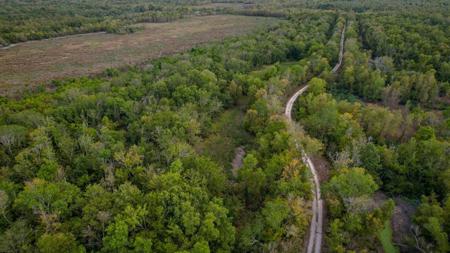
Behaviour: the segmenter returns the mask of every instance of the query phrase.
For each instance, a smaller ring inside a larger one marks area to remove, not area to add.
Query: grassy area
[[[36,84],[52,80],[100,73],[107,68],[138,64],[147,60],[170,54],[187,50],[200,43],[220,40],[225,37],[243,34],[274,23],[278,19],[271,18],[225,15],[215,15],[189,18],[167,23],[149,23],[141,24],[143,29],[135,33],[125,35],[97,33],[21,43],[11,48],[0,50],[0,93],[23,90],[28,85],[35,86]]]
[[[392,240],[392,231],[391,224],[389,220],[386,220],[384,224],[384,228],[383,230],[379,232],[378,237],[383,247],[384,252],[387,253],[398,253],[398,249],[393,245]]]

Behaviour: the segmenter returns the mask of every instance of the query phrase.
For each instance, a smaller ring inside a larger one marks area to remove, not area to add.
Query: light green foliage
[[[193,249],[192,248],[192,253],[210,253],[210,250],[207,242],[205,241],[200,241],[195,243]]]
[[[274,235],[278,234],[282,231],[282,224],[284,220],[288,217],[289,213],[289,208],[286,202],[281,199],[275,199],[275,200],[267,202],[261,212],[264,218],[265,222],[273,232]],[[280,232],[276,232],[278,229]]]
[[[343,223],[339,219],[335,219],[330,225],[330,230],[327,240],[328,238],[329,246],[330,244],[330,249],[334,252],[339,252],[337,253],[345,252],[345,249],[343,245],[347,240],[342,232]]]
[[[149,217],[154,221],[149,226],[154,229],[158,228],[157,232],[159,237],[169,238],[180,243],[176,246],[164,241],[154,241],[153,244],[157,249],[167,249],[171,248],[186,249],[192,246],[191,241],[200,238],[216,246],[215,250],[229,250],[234,240],[234,228],[231,224],[228,216],[228,210],[223,207],[219,199],[212,199],[208,201],[208,195],[205,189],[195,185],[190,185],[177,173],[170,173],[159,176],[152,180],[151,184],[154,191],[148,194],[145,198],[149,208]]]
[[[389,221],[385,221],[384,226],[385,226],[383,230],[379,233],[379,238],[383,247],[384,251],[387,253],[396,253],[399,251],[398,250],[394,245],[392,241],[392,231],[391,224]]]
[[[394,203],[391,199],[374,207],[373,194],[378,187],[371,175],[361,168],[342,168],[335,174],[325,186],[325,194],[328,205],[330,218],[332,219],[329,232],[326,238],[332,252],[345,252],[349,250],[363,251],[372,250],[376,247],[373,243],[384,228],[386,222],[389,222],[394,208]],[[355,237],[360,241],[356,244],[352,243]]]
[[[247,203],[251,203],[254,200],[261,200],[262,195],[264,189],[266,185],[266,176],[262,169],[256,167],[258,162],[255,157],[251,153],[244,158],[244,162],[243,166],[239,171],[238,178],[242,185],[245,190],[245,196]]]
[[[448,241],[450,222],[448,211],[450,204],[449,198],[448,197],[442,206],[436,199],[436,196],[433,195],[429,197],[422,197],[421,204],[418,208],[414,218],[419,225],[423,227],[425,235],[430,237],[434,244],[434,249],[437,252],[447,252],[450,246]]]
[[[55,153],[53,148],[51,144],[51,140],[48,135],[45,127],[41,127],[34,130],[30,133],[31,145],[19,152],[15,158],[16,162],[13,168],[14,172],[18,178],[26,179],[30,179],[38,173],[44,178],[52,178],[56,175],[57,164],[55,160]]]
[[[153,252],[152,249],[152,240],[138,235],[139,236],[136,236],[133,246],[135,252],[144,253],[149,253]]]
[[[57,233],[55,234],[43,234],[39,239],[37,243],[40,252],[45,253],[51,253],[56,251],[72,253],[81,253],[86,252],[83,246],[77,245],[75,238],[72,234]]]
[[[378,185],[375,182],[372,176],[371,176],[362,168],[345,168],[340,170],[338,174],[331,179],[327,185],[327,188],[335,193],[343,199],[354,198],[364,196],[370,196],[378,189]]]
[[[325,92],[326,90],[326,81],[319,78],[313,77],[308,83],[309,87],[308,90],[311,94],[316,95],[318,95]]]
[[[76,203],[79,193],[79,189],[75,186],[66,182],[51,183],[41,179],[35,179],[32,181],[27,183],[23,192],[20,193],[15,201],[15,205],[24,212],[34,211],[57,215],[63,217],[70,215],[73,207]]]
[[[1,126],[0,127],[0,142],[2,145],[2,149],[5,148],[7,152],[11,155],[12,155],[15,148],[20,145],[25,141],[27,129],[25,127],[18,125],[3,125]]]
[[[107,251],[123,251],[127,245],[128,243],[128,232],[129,234],[128,226],[125,221],[120,220],[115,222],[108,226],[107,231],[106,229],[107,235],[103,238],[104,244],[104,249]]]
[[[439,252],[448,252],[449,248],[448,234],[443,231],[442,226],[438,219],[434,217],[429,217],[428,222],[423,225],[424,227],[431,236],[436,243],[436,250]]]
[[[299,110],[299,114],[298,118],[304,123],[304,125],[309,131],[312,135],[321,139],[333,134],[335,127],[338,123],[339,116],[337,108],[336,101],[332,99],[331,94],[323,93],[316,96],[311,96],[309,95],[305,97],[305,104]]]

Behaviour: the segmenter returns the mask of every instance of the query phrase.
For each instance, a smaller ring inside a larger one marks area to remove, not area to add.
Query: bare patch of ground
[[[404,245],[405,240],[408,235],[410,235],[411,228],[413,224],[412,219],[416,211],[416,207],[410,202],[403,198],[399,197],[394,197],[395,206],[392,217],[391,222],[392,229],[393,233],[392,232],[392,237],[394,244],[399,245]],[[376,205],[377,206],[381,206],[388,198],[383,192],[376,192],[373,199]]]
[[[165,55],[181,52],[201,43],[220,40],[228,36],[238,35],[246,33],[260,27],[277,22],[277,19],[270,18],[228,15],[215,15],[211,16],[193,17],[169,23],[150,23],[140,24],[144,30],[131,34],[124,35],[101,33],[88,34],[81,36],[71,36],[17,44],[16,46],[6,49],[0,50],[0,94],[4,95],[13,94],[29,86],[33,87],[40,83],[44,83],[52,80],[100,73],[107,68],[133,65]]]
[[[315,155],[310,157],[315,167],[318,174],[319,180],[320,182],[324,182],[328,181],[330,172],[331,165],[329,161],[324,157],[319,155]]]
[[[235,156],[232,162],[232,176],[236,178],[238,174],[238,170],[242,167],[243,163],[243,159],[246,153],[243,147],[238,147],[235,152]]]
[[[393,240],[396,244],[400,244],[404,242],[405,238],[410,232],[412,224],[412,217],[414,216],[416,209],[412,204],[405,200],[397,197],[398,198],[394,198],[395,203],[395,207],[392,219]]]

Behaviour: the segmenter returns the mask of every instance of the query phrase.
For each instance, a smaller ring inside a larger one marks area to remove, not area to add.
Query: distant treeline
[[[159,5],[155,4],[141,3],[102,4],[97,2],[87,3],[63,3],[51,1],[24,4],[18,1],[14,1],[3,4],[0,13],[0,44],[3,45],[31,40],[35,40],[67,35],[83,33],[103,31],[112,32],[122,31],[128,25],[139,22],[169,22],[190,14],[188,9],[182,6]]]

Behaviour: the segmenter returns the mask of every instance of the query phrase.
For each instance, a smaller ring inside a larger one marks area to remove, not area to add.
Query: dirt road
[[[320,253],[321,251],[323,232],[322,234],[323,224],[323,201],[321,197],[320,186],[320,182],[317,173],[316,169],[309,156],[302,149],[302,159],[304,163],[308,166],[313,176],[313,180],[314,185],[313,192],[314,196],[313,200],[312,211],[313,215],[311,221],[309,234],[309,238],[307,246],[307,253]],[[285,116],[288,118],[289,122],[292,122],[292,109],[294,104],[298,97],[304,93],[307,90],[308,86],[307,84],[292,95],[286,105],[285,112]],[[341,35],[340,47],[338,63],[334,67],[332,70],[332,73],[336,73],[341,66],[343,60],[343,56],[345,36],[345,27],[344,25]]]

